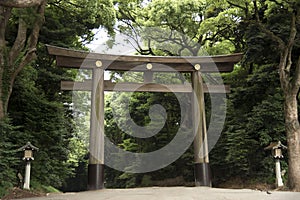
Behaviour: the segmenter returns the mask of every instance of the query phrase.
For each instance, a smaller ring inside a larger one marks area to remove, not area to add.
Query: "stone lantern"
[[[284,158],[283,157],[282,151],[283,149],[287,149],[288,148],[279,141],[277,142],[271,142],[270,145],[264,148],[266,150],[271,150],[273,156],[275,160],[275,164],[276,178],[276,186],[278,187],[282,187],[283,185],[283,183],[281,175],[280,159]]]
[[[34,160],[33,153],[33,151],[37,151],[38,149],[38,148],[34,146],[29,142],[27,142],[27,144],[17,150],[25,152],[24,153],[23,160],[26,161],[25,174],[24,186],[22,187],[25,189],[30,189],[30,175],[31,165],[31,161]]]

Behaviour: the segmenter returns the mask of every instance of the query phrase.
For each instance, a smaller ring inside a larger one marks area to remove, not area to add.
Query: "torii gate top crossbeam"
[[[56,56],[57,66],[63,67],[76,68],[82,68],[91,69],[96,67],[95,64],[96,61],[101,61],[106,70],[119,71],[127,71],[131,70],[136,71],[144,71],[148,70],[142,66],[150,63],[154,66],[150,71],[159,72],[163,72],[173,70],[180,72],[191,72],[196,71],[194,67],[195,64],[200,64],[201,66],[200,71],[205,73],[216,72],[232,72],[234,64],[240,61],[242,57],[240,53],[228,55],[210,56],[171,56],[167,57],[163,56],[148,56],[126,55],[116,55],[106,54],[92,53],[88,52],[69,49],[53,46],[47,45],[47,48],[50,55]]]

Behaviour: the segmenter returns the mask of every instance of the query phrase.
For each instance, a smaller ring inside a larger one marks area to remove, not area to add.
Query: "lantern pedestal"
[[[24,184],[23,188],[26,189],[28,189],[29,191],[30,187],[30,177],[31,165],[30,161],[27,161],[25,169],[25,175]]]
[[[277,158],[275,163],[276,177],[276,186],[278,187],[282,187],[283,185],[283,181],[281,175],[281,171],[280,160],[278,159]]]

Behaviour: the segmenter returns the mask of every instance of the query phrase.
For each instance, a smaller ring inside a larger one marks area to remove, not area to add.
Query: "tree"
[[[1,84],[1,103],[5,104],[3,112],[4,118],[0,118],[1,139],[0,143],[2,166],[1,164],[0,184],[9,187],[16,185],[15,171],[20,167],[15,164],[19,158],[13,150],[19,147],[29,140],[41,149],[36,155],[36,161],[33,168],[32,183],[49,185],[59,187],[64,183],[66,178],[71,176],[80,163],[85,161],[82,157],[82,152],[74,147],[79,133],[74,124],[74,117],[70,111],[71,93],[60,91],[60,80],[65,79],[69,80],[75,77],[74,71],[63,69],[55,66],[54,59],[48,55],[44,44],[49,44],[80,49],[84,49],[83,42],[90,42],[93,37],[93,29],[103,25],[111,34],[115,16],[112,2],[104,0],[90,1],[83,0],[61,1],[49,0],[46,4],[43,17],[33,13],[41,4],[24,4],[30,1],[0,1],[0,22],[2,36],[1,57]],[[38,39],[33,54],[37,54],[34,59],[26,64],[26,53],[33,30],[38,20],[45,21],[39,25]],[[16,58],[10,57],[17,39],[22,37],[18,34],[26,29],[22,36],[24,40],[23,46],[18,46],[20,52]],[[22,20],[24,21],[22,29],[19,28]],[[7,60],[11,60],[13,64],[9,65]],[[19,71],[12,72],[17,66]],[[73,161],[76,156],[81,160]],[[16,76],[12,81],[11,74]],[[19,62],[24,62],[20,68]],[[82,150],[84,147],[75,146]],[[5,118],[11,118],[10,122]],[[6,13],[6,18],[2,17]]]
[[[281,141],[285,144],[286,140],[284,127],[283,96],[277,71],[277,63],[271,64],[256,64],[249,69],[246,65],[237,67],[233,73],[224,76],[225,83],[231,85],[231,92],[228,97],[227,117],[224,129],[220,139],[211,153],[211,163],[215,178],[215,183],[218,184],[233,179],[241,180],[245,183],[254,182],[273,184],[275,182],[274,169],[274,162],[270,152],[266,152],[264,148],[274,141]],[[285,157],[282,161],[283,168],[287,171],[287,157],[285,151]],[[252,34],[257,35],[257,31]]]
[[[43,0],[27,1],[23,1],[17,0],[15,1],[1,1],[0,4],[0,72],[0,119],[2,119],[6,116],[9,99],[11,94],[14,82],[19,72],[28,64],[36,58],[36,47],[41,26],[43,23],[43,18],[47,1]],[[18,26],[17,30],[17,34],[14,41],[10,41],[11,43],[7,44],[7,33],[9,25],[9,21],[11,16],[17,13],[19,12]],[[33,14],[34,18],[32,21],[25,15],[24,11],[20,10],[17,11],[13,8],[29,8]]]
[[[183,0],[185,1],[173,0],[136,1],[128,0],[126,1],[119,1],[117,5],[118,31],[128,36],[128,40],[140,55],[164,55],[168,56],[199,55],[207,54],[206,52],[213,54],[223,54],[240,49],[241,43],[237,42],[242,38],[231,36],[238,35],[237,31],[238,19],[233,14],[235,9],[228,9],[223,6],[216,7],[214,2],[199,0],[193,1]]]
[[[12,92],[14,81],[21,70],[27,65],[36,59],[37,48],[40,32],[45,21],[49,26],[51,33],[48,28],[41,30],[58,38],[70,38],[69,36],[76,36],[77,42],[71,39],[75,43],[79,44],[78,39],[86,42],[90,41],[93,35],[91,29],[101,26],[106,27],[111,34],[115,15],[112,2],[104,0],[91,1],[83,0],[68,1],[42,0],[29,0],[23,1],[19,0],[9,1],[4,0],[0,2],[0,119],[3,119],[7,114],[8,103]],[[61,23],[57,24],[57,17],[62,17],[61,21],[67,26],[62,28]],[[57,16],[62,13],[67,14],[64,16]],[[57,13],[47,11],[52,11],[56,9]],[[53,23],[51,27],[49,22]]]
[[[138,52],[142,54],[156,54],[160,48],[168,39],[176,43],[178,38],[172,38],[172,30],[176,30],[184,35],[192,38],[201,45],[206,45],[210,47],[218,46],[219,42],[230,41],[225,47],[229,49],[246,51],[244,58],[244,67],[248,68],[250,74],[257,68],[264,67],[268,64],[278,63],[279,80],[284,98],[284,115],[287,141],[289,148],[289,185],[294,190],[300,191],[300,154],[300,129],[299,125],[297,100],[299,92],[300,78],[299,35],[298,33],[300,21],[300,5],[299,1],[293,0],[241,0],[233,1],[229,0],[209,1],[162,1],[158,0],[146,2],[129,1],[123,4],[120,2],[118,19],[123,22],[119,27],[121,31],[131,36],[131,39],[137,43],[138,35],[144,32],[143,26],[154,27],[159,27],[164,30],[171,29],[170,34],[156,36],[156,32],[151,32],[145,39],[146,49],[141,48],[143,45],[136,45]],[[181,55],[183,49],[191,44],[186,44],[184,38],[180,38],[182,46],[182,48],[171,46],[171,49],[175,52],[165,51],[159,53],[165,55]],[[257,112],[259,109],[268,111],[264,109],[273,98],[268,97],[259,100],[262,105],[255,105],[250,101],[248,106],[252,108]],[[188,49],[193,55],[197,55],[199,49]],[[249,122],[247,116],[245,120],[252,128],[256,128],[250,120]],[[121,9],[132,6],[137,9]],[[256,140],[261,140],[264,136],[259,136]],[[196,10],[196,8],[203,8],[203,10]],[[242,130],[240,133],[241,137],[244,133]],[[272,137],[273,140],[279,137]],[[252,112],[251,115],[256,116]],[[239,128],[240,131],[243,126]]]
[[[234,1],[229,0],[223,1],[221,0],[216,3],[222,3],[227,7],[236,9],[236,15],[239,20],[239,27],[246,43],[243,67],[247,68],[249,75],[259,68],[263,68],[267,65],[277,65],[276,71],[279,75],[279,80],[283,96],[284,114],[284,119],[286,135],[286,139],[289,147],[288,153],[289,165],[288,171],[289,175],[289,184],[290,188],[296,191],[300,191],[300,139],[300,131],[298,113],[298,101],[300,72],[299,41],[299,36],[298,32],[300,23],[300,7],[299,1],[289,0],[279,1],[281,0],[270,0],[256,1],[258,0]],[[264,111],[264,105],[267,105],[267,102],[271,102],[275,99],[267,98],[266,101],[262,101],[260,105],[254,106]],[[280,138],[274,136],[272,139],[275,140]],[[254,117],[250,120],[258,122]],[[274,93],[274,97],[280,94]],[[261,87],[256,89],[260,91]],[[244,90],[240,92],[247,93]],[[257,126],[251,126],[255,129]],[[260,111],[256,109],[256,112]]]
[[[42,0],[22,0],[24,1],[16,0],[1,0],[0,4],[1,6],[10,7],[22,8],[29,7],[37,6],[41,4],[42,2]]]
[[[291,188],[296,191],[300,191],[300,129],[298,113],[298,97],[300,85],[300,71],[299,40],[299,36],[298,32],[300,23],[300,5],[299,1],[289,0],[291,1],[278,1],[274,0],[258,1],[254,0],[247,3],[236,4],[245,11],[249,10],[251,14],[249,16],[245,16],[244,21],[253,30],[257,30],[260,32],[259,36],[263,38],[265,43],[264,49],[257,51],[263,53],[260,55],[266,55],[267,46],[270,48],[268,54],[265,58],[276,55],[281,86],[284,96],[284,114],[287,142],[288,146],[289,164],[289,184]],[[247,43],[249,44],[248,54],[252,49],[253,51],[254,44]],[[275,54],[270,54],[270,51]],[[255,37],[251,37],[252,40]],[[229,0],[228,2],[232,4]]]
[[[284,94],[284,107],[285,123],[289,157],[289,184],[292,189],[296,191],[300,191],[300,129],[298,113],[298,97],[300,85],[300,54],[293,55],[294,51],[295,51],[296,41],[297,32],[300,25],[300,5],[299,1],[288,1],[283,8],[287,13],[290,17],[290,26],[289,28],[290,32],[288,40],[282,38],[265,28],[258,17],[257,20],[258,23],[262,29],[273,41],[277,43],[280,56],[279,65],[279,73],[281,86]]]

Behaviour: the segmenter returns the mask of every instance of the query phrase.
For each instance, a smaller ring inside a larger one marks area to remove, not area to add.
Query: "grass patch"
[[[34,181],[32,181],[31,184],[31,189],[38,192],[43,193],[59,193],[62,192],[57,189],[51,186],[43,185],[38,182]]]
[[[59,193],[62,192],[57,189],[51,186],[46,186],[42,185],[41,188],[45,193]]]

